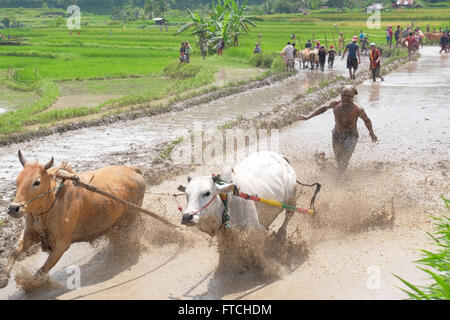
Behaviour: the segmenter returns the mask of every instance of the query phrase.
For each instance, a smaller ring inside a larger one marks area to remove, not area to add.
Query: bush
[[[260,54],[254,54],[250,59],[250,65],[257,67],[264,68],[271,68],[274,58],[274,56],[272,55],[265,55],[262,53],[258,53]]]
[[[272,63],[271,65],[271,69],[276,72],[283,71],[286,69],[286,64],[283,58],[279,56],[274,58]]]
[[[250,64],[251,65],[255,67],[261,67],[262,64],[263,66],[263,54],[261,53],[257,54],[255,54],[251,57],[249,62]]]
[[[177,79],[182,80],[195,77],[200,71],[201,70],[201,66],[195,65],[188,63],[178,63],[176,64],[172,64],[163,69],[163,73],[164,75],[169,77],[172,79]]]

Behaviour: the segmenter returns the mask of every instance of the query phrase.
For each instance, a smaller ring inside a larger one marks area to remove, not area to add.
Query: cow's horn
[[[51,159],[44,167],[44,169],[47,170],[53,166],[54,160],[53,155]]]
[[[28,162],[27,161],[19,149],[18,154],[18,155],[20,162],[24,168],[26,166]]]

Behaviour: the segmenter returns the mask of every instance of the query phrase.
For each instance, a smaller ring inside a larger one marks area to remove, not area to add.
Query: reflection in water
[[[413,61],[411,62],[406,65],[406,69],[407,73],[414,73],[417,71],[417,67],[418,63],[415,61]]]
[[[378,101],[380,97],[380,84],[381,83],[377,82],[371,85],[369,89],[369,102],[371,102]]]

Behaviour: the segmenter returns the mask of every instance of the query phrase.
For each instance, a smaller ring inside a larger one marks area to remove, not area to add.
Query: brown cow
[[[55,178],[56,168],[50,169],[53,165],[53,157],[48,164],[28,163],[19,150],[19,159],[24,168],[17,178],[17,190],[15,198],[9,207],[8,214],[14,218],[20,218],[25,215],[25,228],[16,247],[11,254],[4,272],[0,277],[0,288],[5,287],[8,283],[12,267],[19,255],[36,242],[41,242],[43,250],[50,252],[46,261],[36,274],[37,278],[41,280],[46,278],[47,274],[59,260],[72,243],[90,241],[108,232],[111,228],[120,218],[128,216],[127,213],[134,214],[126,205],[80,187],[74,186],[73,181],[65,181],[59,191],[54,189],[61,185]],[[138,168],[117,165],[79,174],[80,181],[91,184],[116,196],[141,206],[145,192],[146,184]],[[35,200],[39,195],[44,195]]]
[[[314,70],[314,65],[317,69],[319,65],[319,52],[317,48],[314,49],[309,51],[309,62],[312,70],[313,68]]]
[[[440,41],[441,37],[445,34],[443,32],[441,33],[425,32],[425,36],[428,40],[428,41],[432,42],[436,41]]]

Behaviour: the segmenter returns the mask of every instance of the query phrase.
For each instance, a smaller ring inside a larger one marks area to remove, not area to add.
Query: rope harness
[[[222,213],[222,223],[219,229],[220,229],[224,224],[226,228],[229,228],[230,226],[228,222],[231,218],[228,214],[228,207],[227,194],[219,194],[219,196],[224,206],[224,209]],[[205,209],[215,200],[216,196],[214,196],[209,200],[210,201],[201,208],[193,213],[192,216],[193,216]],[[183,209],[178,200],[177,196],[182,195],[184,194],[173,194],[173,196],[177,204],[179,210],[182,215],[183,213]]]
[[[262,198],[255,195],[250,195],[239,191],[238,186],[233,186],[233,195],[248,200],[259,202],[289,210],[301,213],[306,213],[312,215],[315,213],[315,200],[317,195],[321,188],[321,184],[317,182],[312,184],[303,184],[297,180],[296,182],[302,186],[311,187],[316,187],[312,198],[310,204],[310,209],[304,209],[300,208],[276,201]],[[231,218],[228,213],[229,210],[228,205],[228,194],[218,194],[224,206],[224,209],[222,213],[222,223],[218,230],[224,226],[227,228],[231,227],[228,222]],[[192,216],[197,214],[208,207],[214,200],[217,196],[213,196],[204,206],[193,213]],[[172,194],[177,204],[179,210],[183,215],[183,209],[176,197],[183,194]],[[227,184],[229,183],[219,178],[214,181],[220,185]],[[212,174],[213,178],[216,174]]]
[[[57,199],[58,195],[60,191],[64,185],[64,180],[62,180],[58,186],[29,200],[20,204],[19,203],[19,207],[23,207],[30,203],[43,197],[53,192],[54,191],[56,191],[54,200],[53,201],[49,208],[45,211],[35,216],[39,217],[49,212],[53,207]]]
[[[310,203],[310,209],[304,209],[300,208],[276,201],[262,198],[255,195],[250,195],[239,191],[238,187],[234,185],[232,193],[233,195],[244,199],[262,203],[301,213],[307,213],[311,215],[315,213],[314,205],[316,196],[320,190],[321,186],[319,183],[310,184],[304,184],[296,180],[297,183],[303,186],[312,187],[316,186],[316,189]],[[49,212],[53,207],[58,197],[60,190],[64,187],[65,178],[62,179],[58,186],[18,205],[19,207],[23,207],[30,203],[43,197],[55,191],[56,191],[54,200],[47,210],[37,215],[38,218]],[[229,209],[228,204],[228,194],[222,193],[218,195],[221,200],[224,207],[222,214],[222,222],[219,230],[224,226],[227,228],[231,228],[229,222],[231,218],[228,213]],[[99,189],[87,184],[81,183],[78,177],[74,176],[69,179],[73,180],[75,185],[81,185],[92,191],[103,194]],[[192,216],[198,214],[212,204],[216,196],[213,196],[205,205],[193,213]],[[183,194],[172,194],[180,212],[183,213],[183,209],[178,200],[177,197]],[[217,177],[214,182],[220,185],[229,184],[229,183]],[[212,174],[213,178],[216,175]]]

